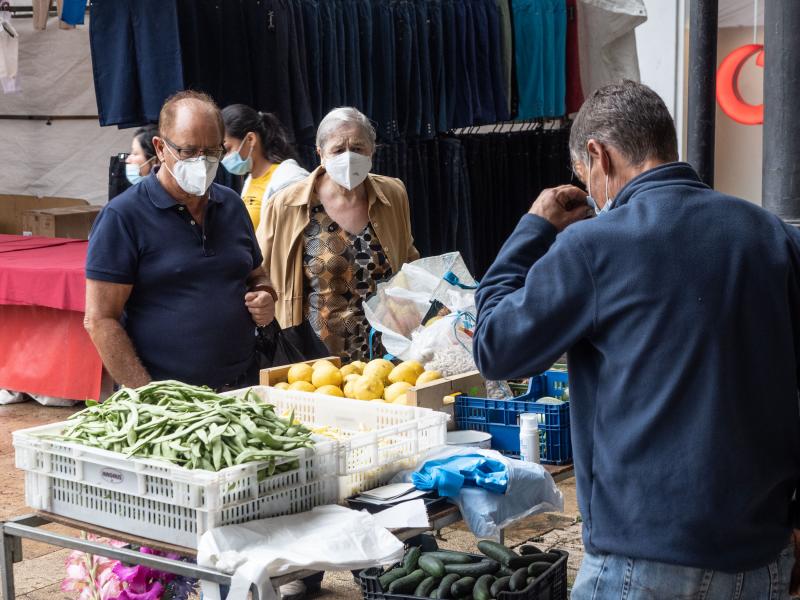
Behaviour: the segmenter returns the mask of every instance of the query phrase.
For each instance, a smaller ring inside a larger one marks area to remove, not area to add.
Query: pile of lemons
[[[410,388],[441,379],[442,375],[437,371],[426,371],[420,363],[413,361],[405,361],[396,366],[388,360],[378,359],[365,363],[360,361],[351,363],[339,368],[329,361],[322,359],[311,365],[302,362],[291,366],[288,372],[287,381],[276,384],[276,388],[318,393],[333,396],[369,401],[379,401],[398,404],[408,404],[407,392]]]

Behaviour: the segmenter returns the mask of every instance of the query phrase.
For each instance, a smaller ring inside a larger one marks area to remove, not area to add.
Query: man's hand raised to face
[[[583,190],[571,185],[563,185],[558,187],[543,190],[530,209],[529,213],[544,218],[556,227],[559,232],[575,222],[594,216],[593,210],[586,202],[587,195]]]

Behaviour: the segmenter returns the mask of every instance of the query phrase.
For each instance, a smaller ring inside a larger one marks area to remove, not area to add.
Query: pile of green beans
[[[122,388],[102,403],[87,400],[87,408],[73,415],[61,435],[47,437],[100,448],[133,456],[160,459],[188,468],[213,471],[253,461],[268,462],[266,476],[298,468],[297,460],[275,466],[276,459],[297,458],[293,450],[312,446],[311,431],[295,422],[293,413],[287,418],[277,417],[272,406],[264,403],[250,390],[241,398],[222,396],[205,387],[192,386],[176,381],[158,381],[136,389]]]

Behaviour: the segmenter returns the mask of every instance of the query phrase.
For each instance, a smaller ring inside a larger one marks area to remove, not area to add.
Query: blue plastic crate
[[[561,399],[568,384],[567,372],[552,370],[530,378],[529,390],[526,395],[515,398],[500,400],[463,396],[456,396],[455,407],[455,420],[458,428],[483,431],[492,434],[492,448],[508,455],[519,456],[520,451],[519,436],[519,415],[525,413],[539,414],[540,456],[541,462],[547,464],[567,464],[572,462],[572,451],[569,416],[569,402],[559,405],[540,404],[535,401],[544,396],[550,396]]]

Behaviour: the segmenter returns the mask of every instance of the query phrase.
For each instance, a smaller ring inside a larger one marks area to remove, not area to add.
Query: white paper
[[[362,492],[361,496],[365,496],[382,500],[390,500],[401,496],[415,489],[414,485],[410,483],[398,483],[386,485],[363,492]]]
[[[419,499],[404,502],[373,515],[377,524],[388,529],[411,528],[425,528],[429,527],[429,521],[424,501]]]

